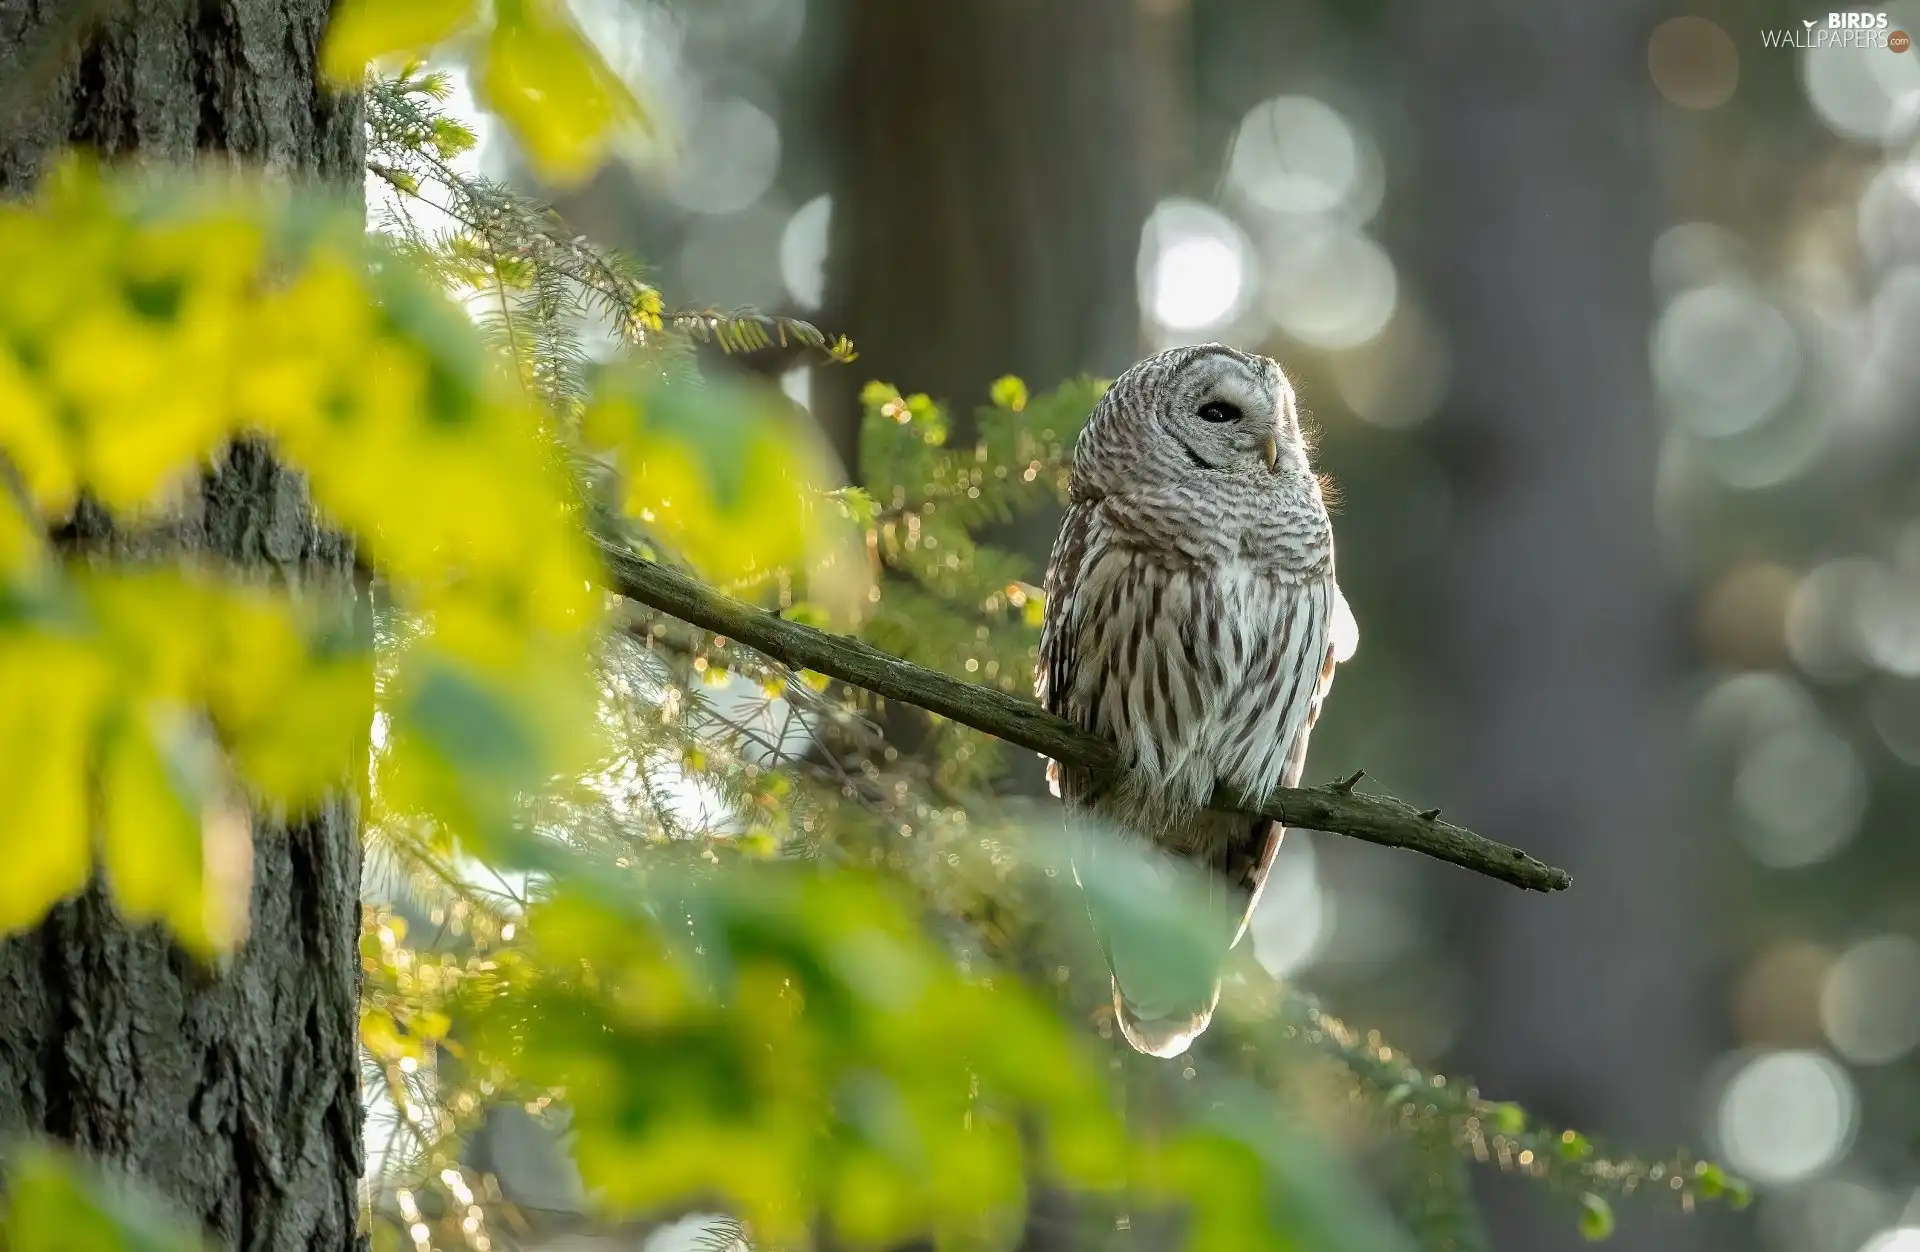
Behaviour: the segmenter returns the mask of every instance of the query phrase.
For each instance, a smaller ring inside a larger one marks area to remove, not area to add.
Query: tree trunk
[[[1183,19],[1178,3],[1146,5],[1134,0],[962,0],[938,5],[846,0],[845,12],[826,325],[851,336],[862,357],[855,369],[823,371],[819,414],[855,416],[859,382],[876,377],[949,403],[964,423],[996,377],[1013,372],[1039,390],[1082,372],[1112,376],[1140,355],[1135,269],[1143,222],[1171,164],[1175,30]],[[855,427],[830,430],[851,458]]]
[[[1428,0],[1405,23],[1423,173],[1418,192],[1422,278],[1452,345],[1455,387],[1437,427],[1453,488],[1454,525],[1432,594],[1437,671],[1447,675],[1458,742],[1450,809],[1572,871],[1573,890],[1548,898],[1468,883],[1457,896],[1475,984],[1461,1064],[1490,1092],[1621,1143],[1657,1148],[1698,1137],[1694,1091],[1704,1064],[1703,1012],[1685,953],[1694,952],[1701,886],[1679,813],[1681,651],[1671,588],[1664,586],[1653,499],[1660,435],[1645,346],[1654,303],[1649,269],[1657,206],[1643,65],[1649,13],[1643,6]],[[1497,1183],[1489,1194],[1493,1246],[1541,1250],[1582,1246],[1564,1204],[1545,1214]],[[1627,1236],[1634,1248],[1674,1249],[1696,1240],[1695,1227],[1671,1221]]]
[[[156,928],[124,925],[99,881],[32,931],[0,942],[0,1137],[44,1134],[131,1173],[203,1225],[219,1246],[255,1249],[347,1249],[355,1246],[362,1149],[356,1047],[360,843],[356,806],[342,797],[301,821],[255,820],[250,938],[217,970],[193,961]],[[316,79],[316,53],[329,8],[326,0],[143,0],[139,5],[0,0],[0,81],[15,107],[0,125],[0,194],[23,195],[64,145],[81,144],[105,156],[184,162],[212,151],[288,178],[354,191],[362,182],[362,124],[357,96],[330,94]],[[252,574],[280,570],[346,612],[366,613],[353,593],[351,546],[319,525],[303,482],[252,444],[237,445],[163,537],[119,534],[99,511],[85,507],[58,537],[72,554],[156,556],[159,545]]]
[[[1016,373],[1038,392],[1081,374],[1112,377],[1142,354],[1136,271],[1142,228],[1155,198],[1179,173],[1182,105],[1176,57],[1187,19],[1184,0],[958,0],[946,3],[844,0],[834,190],[824,325],[851,337],[861,356],[854,368],[819,371],[814,411],[849,466],[857,466],[858,388],[875,378],[944,401],[963,439],[995,378]],[[1037,1184],[1022,1241],[1026,1250],[1073,1247],[1079,1219],[1068,1196]],[[1043,564],[1058,525],[1058,515],[1022,518],[1017,531],[985,536]],[[1038,759],[1021,752],[1010,769],[1009,787],[1036,794],[1045,786]],[[889,732],[910,747],[912,732],[896,725]]]

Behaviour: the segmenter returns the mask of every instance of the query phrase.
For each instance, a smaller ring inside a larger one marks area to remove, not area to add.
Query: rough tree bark
[[[1537,1112],[1628,1142],[1686,1141],[1699,1133],[1693,1095],[1705,1054],[1699,991],[1682,953],[1694,952],[1701,886],[1679,815],[1680,653],[1672,591],[1663,584],[1653,494],[1660,436],[1645,345],[1654,303],[1649,268],[1657,212],[1644,64],[1650,5],[1428,0],[1403,21],[1422,169],[1417,195],[1422,282],[1451,341],[1455,387],[1436,429],[1453,485],[1453,528],[1432,591],[1436,671],[1447,675],[1458,744],[1450,801],[1488,829],[1529,832],[1533,852],[1568,869],[1579,888],[1542,907],[1513,893],[1463,888],[1458,903],[1475,982],[1460,1065]],[[1518,1187],[1488,1183],[1493,1246],[1546,1250],[1581,1246],[1570,1220],[1527,1205]],[[1702,1238],[1693,1222],[1633,1231],[1632,1246],[1670,1252]]]
[[[854,413],[858,381],[878,377],[952,403],[958,417],[985,403],[990,381],[1011,371],[1040,389],[1084,371],[1110,376],[1137,358],[1141,344],[1134,275],[1142,225],[1172,160],[1164,133],[1175,108],[1173,52],[1181,5],[1123,0],[965,0],[937,5],[845,0],[837,137],[837,169],[824,324],[852,336],[862,356],[856,371],[822,371],[820,414]],[[853,429],[834,431],[850,454]]]
[[[345,799],[302,821],[255,821],[251,934],[229,964],[217,970],[195,963],[155,928],[124,925],[98,882],[32,932],[0,941],[0,1139],[43,1134],[129,1171],[203,1225],[219,1246],[286,1251],[354,1248],[362,1154],[355,1044],[359,865],[358,813]],[[13,107],[0,117],[0,194],[22,195],[62,147],[79,143],[105,156],[182,162],[210,153],[357,195],[363,146],[359,99],[330,93],[316,81],[316,55],[329,0],[149,0],[101,3],[0,0],[0,79]],[[57,537],[74,554],[209,557],[257,577],[276,569],[343,612],[354,612],[351,547],[319,526],[302,481],[250,444],[236,448],[162,537],[121,535],[95,510],[86,509]]]

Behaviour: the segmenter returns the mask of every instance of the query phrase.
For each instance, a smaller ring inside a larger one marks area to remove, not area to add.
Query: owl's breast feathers
[[[1305,741],[1331,673],[1330,641],[1338,604],[1324,519],[1280,519],[1251,553],[1243,537],[1253,528],[1195,536],[1193,544],[1143,544],[1140,524],[1108,500],[1076,503],[1069,511],[1048,577],[1048,606],[1038,684],[1045,706],[1117,745],[1134,781],[1099,806],[1108,816],[1178,847],[1180,818],[1202,808],[1217,783],[1229,783],[1255,799],[1297,780]],[[1081,789],[1056,774],[1056,784],[1070,805],[1082,801]]]

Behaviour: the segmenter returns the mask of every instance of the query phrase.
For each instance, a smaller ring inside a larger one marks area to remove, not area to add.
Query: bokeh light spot
[[[1801,939],[1772,944],[1751,960],[1738,978],[1732,1000],[1732,1018],[1741,1042],[1778,1047],[1816,1047],[1824,1040],[1817,1006],[1834,958],[1827,948]]]
[[[1848,1060],[1861,1065],[1884,1064],[1904,1056],[1920,1044],[1920,943],[1905,935],[1891,934],[1868,939],[1847,950],[1833,965],[1826,978],[1819,998],[1822,1027],[1835,1049]]]
[[[1868,713],[1873,726],[1887,750],[1902,763],[1909,766],[1920,767],[1920,682],[1906,681],[1885,681],[1876,685],[1868,699]]]
[[[725,99],[706,104],[697,114],[669,180],[672,197],[685,209],[708,214],[732,214],[755,204],[773,184],[779,169],[781,146],[778,124],[767,113],[743,99]]]
[[[1767,737],[1747,755],[1734,780],[1733,793],[1742,820],[1739,831],[1750,853],[1763,864],[1776,869],[1798,868],[1825,860],[1848,842],[1856,832],[1867,803],[1866,773],[1856,753],[1845,740],[1815,724],[1789,727]]]
[[[1860,197],[1857,213],[1857,228],[1865,260],[1878,271],[1895,265],[1920,263],[1920,164],[1909,162],[1888,163],[1876,174]]]
[[[1378,244],[1358,230],[1342,225],[1320,222],[1296,225],[1276,233],[1266,250],[1267,310],[1281,331],[1310,347],[1347,350],[1370,341],[1386,327],[1398,303],[1398,276],[1392,261]]]
[[[832,205],[830,196],[823,194],[812,199],[795,211],[782,231],[779,252],[780,273],[788,292],[797,303],[807,309],[817,309],[824,301],[826,263],[829,246]]]
[[[1785,651],[1785,617],[1798,585],[1797,577],[1784,567],[1765,561],[1747,561],[1734,565],[1703,590],[1697,619],[1704,658],[1724,669],[1759,669],[1778,663]]]
[[[1139,261],[1140,305],[1156,325],[1179,334],[1214,331],[1231,323],[1247,306],[1252,279],[1253,252],[1242,230],[1226,216],[1210,206],[1192,200],[1170,199],[1157,206],[1144,227]]]
[[[1712,222],[1687,221],[1668,227],[1656,239],[1651,252],[1652,275],[1655,286],[1666,297],[1676,296],[1690,289],[1739,278],[1745,273],[1745,245],[1735,234]]]
[[[1894,1228],[1878,1233],[1862,1246],[1860,1252],[1920,1252],[1920,1227],[1908,1226]]]
[[[1911,135],[1920,117],[1920,60],[1910,55],[1896,55],[1883,48],[1829,43],[1802,51],[1799,60],[1803,87],[1814,112],[1834,133],[1856,141],[1879,144],[1894,144]]]
[[[1811,677],[1828,682],[1843,682],[1859,676],[1865,669],[1865,646],[1860,637],[1856,608],[1862,587],[1877,577],[1877,565],[1866,557],[1844,557],[1823,563],[1808,573],[1797,589],[1787,617],[1787,644],[1795,663]]]
[[[1733,94],[1739,79],[1739,55],[1729,34],[1715,23],[1696,16],[1680,16],[1664,22],[1653,31],[1648,44],[1648,68],[1654,84],[1665,99],[1682,107],[1698,110],[1711,109],[1725,103]]]
[[[1236,132],[1229,155],[1228,176],[1230,183],[1256,205],[1278,212],[1302,214],[1327,213],[1345,204],[1358,188],[1362,167],[1361,148],[1352,128],[1339,113],[1319,100],[1302,96],[1282,96],[1258,104],[1245,115]]]
[[[1789,398],[1800,375],[1802,356],[1797,336],[1783,315],[1751,288],[1735,283],[1717,283],[1687,291],[1669,302],[1655,327],[1652,352],[1653,371],[1677,421],[1700,435],[1725,436],[1749,431],[1774,413]]]
[[[1795,1050],[1763,1053],[1750,1059],[1733,1074],[1721,1095],[1715,1129],[1722,1153],[1731,1167],[1761,1185],[1781,1185],[1812,1177],[1834,1164],[1849,1146],[1856,1128],[1857,1098],[1851,1079],[1840,1065],[1821,1053]]]

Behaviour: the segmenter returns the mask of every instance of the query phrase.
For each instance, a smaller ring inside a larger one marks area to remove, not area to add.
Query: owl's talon
[[[1423,810],[1418,814],[1420,818],[1430,821],[1437,819],[1442,810],[1435,808],[1428,810]]]

